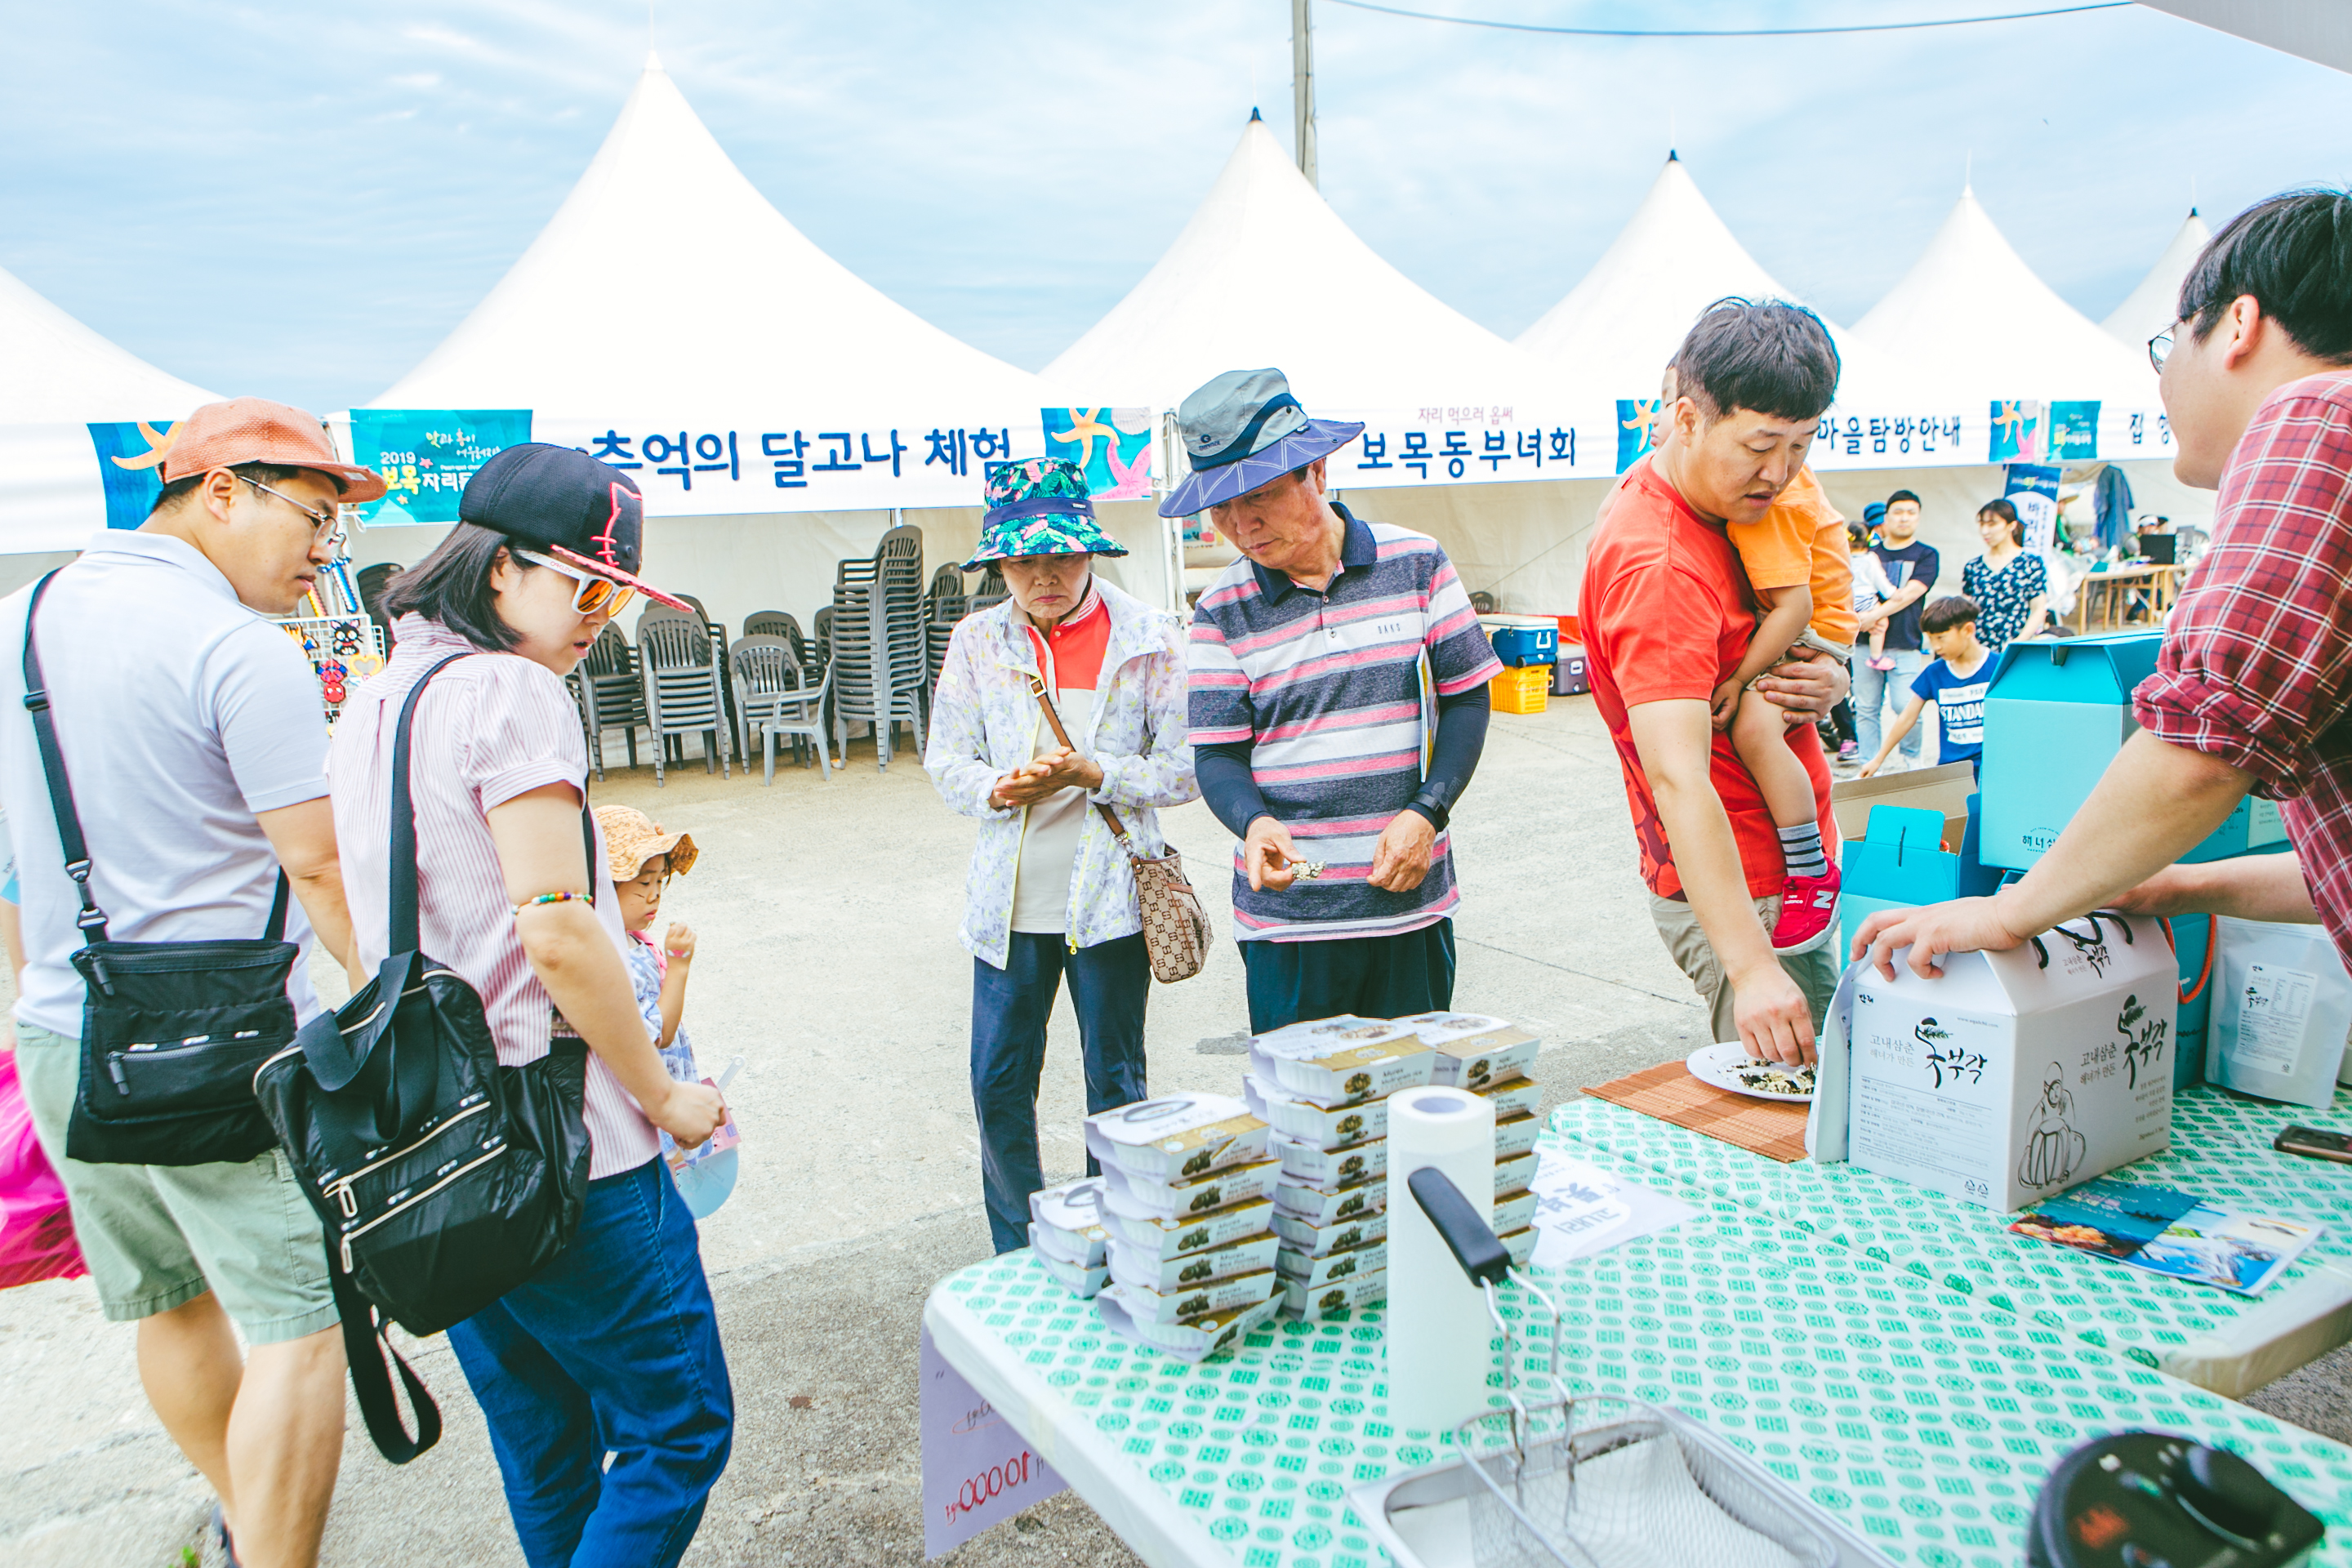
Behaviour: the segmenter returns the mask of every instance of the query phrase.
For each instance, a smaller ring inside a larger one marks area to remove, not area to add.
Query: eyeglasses
[[[550,568],[572,578],[579,584],[574,595],[572,606],[576,613],[585,616],[602,611],[615,617],[634,599],[636,590],[614,583],[610,580],[531,551],[514,548],[513,554],[535,565]]]
[[[247,475],[236,475],[257,490],[284,502],[310,521],[314,543],[324,542],[334,550],[340,550],[347,541],[347,535],[340,523],[339,511],[315,509],[287,494]]]
[[[2174,342],[2174,328],[2168,327],[2147,341],[2147,351],[2151,363],[2155,370],[2160,374]]]

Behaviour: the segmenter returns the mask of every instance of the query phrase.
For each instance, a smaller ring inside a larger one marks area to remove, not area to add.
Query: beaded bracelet
[[[590,902],[593,906],[593,899],[592,893],[572,891],[557,891],[538,895],[514,907],[518,916],[523,910],[534,907],[567,901],[580,900]]]

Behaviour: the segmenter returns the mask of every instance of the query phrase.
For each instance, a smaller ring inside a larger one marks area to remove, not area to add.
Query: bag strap
[[[427,1388],[386,1337],[378,1310],[342,1268],[336,1243],[331,1239],[326,1248],[333,1294],[339,1310],[351,1384],[370,1436],[383,1458],[395,1465],[404,1465],[434,1447],[442,1434],[440,1413]],[[397,1371],[416,1421],[417,1433],[412,1439],[404,1425],[385,1363],[386,1356]]]
[[[393,790],[390,806],[391,847],[391,906],[388,934],[389,952],[395,954],[417,951],[420,945],[418,870],[415,813],[410,785],[411,742],[415,713],[426,684],[446,667],[473,654],[468,650],[451,654],[433,665],[420,677],[404,699],[396,725],[393,763]],[[585,868],[591,894],[595,888],[595,827],[583,784],[582,817]]]
[[[28,601],[22,663],[25,691],[23,702],[31,719],[65,862],[64,868],[76,886],[82,907],[76,920],[87,944],[108,941],[108,916],[95,900],[90,886],[92,866],[62,758],[34,638],[34,619],[42,599],[60,567],[41,577]]]
[[[1064,749],[1076,752],[1049,695],[1042,673],[1030,677],[1030,688],[1056,739]],[[1105,803],[1094,802],[1095,806],[1117,841],[1122,846],[1132,860],[1139,862],[1146,859],[1114,812]]]

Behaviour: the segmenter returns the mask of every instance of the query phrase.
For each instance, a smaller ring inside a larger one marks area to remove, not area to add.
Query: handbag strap
[[[28,601],[22,661],[25,693],[23,700],[32,723],[68,875],[74,881],[82,908],[76,920],[87,944],[107,942],[109,917],[96,901],[89,883],[93,868],[59,745],[34,636],[35,616],[59,567],[44,575],[36,584]],[[265,930],[265,941],[282,942],[291,885],[281,865],[277,878],[271,910]]]
[[[420,949],[418,867],[415,814],[410,784],[411,743],[415,713],[424,690],[434,677],[457,660],[474,656],[471,649],[448,655],[428,668],[411,689],[404,700],[395,730],[390,814],[391,896],[387,946],[393,955]],[[595,828],[583,785],[582,816],[586,874],[592,896],[595,886]]]
[[[441,1416],[427,1387],[388,1341],[378,1311],[342,1267],[337,1246],[331,1240],[326,1249],[333,1296],[338,1309],[352,1387],[371,1438],[384,1459],[403,1466],[436,1445],[442,1434]],[[416,1421],[417,1435],[412,1439],[403,1424],[384,1358],[396,1369]]]
[[[1042,673],[1030,676],[1030,688],[1055,737],[1063,748],[1075,752],[1076,749],[1069,738],[1048,692]],[[1132,860],[1139,862],[1146,859],[1116,815],[1108,805],[1097,801],[1093,804],[1117,841],[1122,846]]]

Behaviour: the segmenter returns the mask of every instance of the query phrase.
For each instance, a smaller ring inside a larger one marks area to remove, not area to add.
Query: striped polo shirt
[[[1363,521],[1334,503],[1347,527],[1340,569],[1321,593],[1243,559],[1225,570],[1199,599],[1192,626],[1188,664],[1190,738],[1196,745],[1249,742],[1253,777],[1271,813],[1288,828],[1300,857],[1326,861],[1324,875],[1281,891],[1251,891],[1238,843],[1234,854],[1234,905],[1237,940],[1303,941],[1394,935],[1450,917],[1459,901],[1448,834],[1438,834],[1432,870],[1417,889],[1402,894],[1371,888],[1367,881],[1379,837],[1421,787],[1438,697],[1460,694],[1491,679],[1502,668],[1444,552],[1432,538],[1397,527]]]

